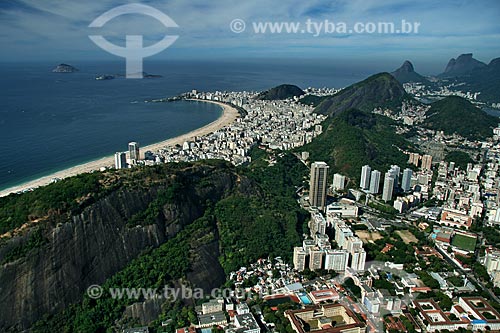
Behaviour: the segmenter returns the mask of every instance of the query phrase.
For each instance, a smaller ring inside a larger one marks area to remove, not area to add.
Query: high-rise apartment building
[[[378,194],[378,193],[380,189],[380,179],[381,175],[380,171],[376,170],[374,170],[371,172],[369,193],[374,194]]]
[[[126,152],[116,152],[115,155],[115,169],[122,169],[127,168]]]
[[[324,211],[326,204],[327,179],[329,166],[324,162],[315,162],[311,164],[310,184],[310,188],[309,197],[310,205]]]
[[[366,165],[362,167],[361,174],[360,187],[364,190],[368,190],[370,185],[371,169],[372,168],[368,165]]]
[[[129,142],[128,146],[129,150],[129,156],[130,160],[138,160],[140,159],[139,144],[136,142]]]

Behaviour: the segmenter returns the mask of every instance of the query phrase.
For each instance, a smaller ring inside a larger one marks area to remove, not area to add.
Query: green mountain
[[[450,78],[460,76],[467,74],[476,69],[481,68],[487,66],[484,63],[473,58],[472,52],[467,54],[461,54],[457,59],[451,58],[446,67],[444,72],[438,75],[438,77],[445,78]]]
[[[424,121],[424,125],[432,129],[444,131],[444,133],[450,135],[455,133],[470,139],[483,139],[493,135],[492,128],[496,127],[500,120],[499,118],[489,115],[469,102],[465,99],[457,96],[449,96],[439,101],[432,103],[427,115],[427,119]]]
[[[295,189],[300,186],[308,169],[290,153],[280,158],[274,166],[254,164],[238,168],[221,161],[207,161],[192,163],[177,163],[79,175],[27,193],[0,198],[0,224],[2,233],[9,231],[13,234],[0,239],[0,283],[3,301],[0,305],[0,331],[65,332],[92,332],[123,331],[121,324],[139,323],[170,332],[187,325],[189,319],[195,318],[194,307],[179,300],[174,303],[164,299],[143,303],[144,299],[112,298],[108,288],[158,288],[162,292],[164,286],[201,288],[208,293],[224,283],[228,272],[254,262],[259,258],[279,255],[289,262],[293,247],[300,243],[307,214],[296,204]],[[100,284],[105,292],[99,299],[92,299],[86,293],[87,287]],[[168,327],[161,327],[161,320],[173,319]]]
[[[256,99],[265,100],[281,100],[294,97],[298,97],[305,94],[305,92],[297,86],[288,84],[282,84],[269,90],[262,93]]]
[[[382,172],[388,169],[390,165],[395,164],[402,166],[406,165],[407,157],[397,148],[406,148],[410,145],[402,136],[395,133],[395,122],[386,117],[354,109],[350,109],[328,118],[323,124],[324,132],[310,143],[300,148],[299,151],[309,151],[311,161],[324,161],[332,168],[332,172],[340,172],[348,175],[359,182],[360,172],[363,165],[368,164]]]
[[[409,98],[401,84],[389,73],[379,73],[346,88],[334,95],[325,99],[315,108],[315,112],[328,115],[332,115],[352,108],[370,112],[377,107],[385,107],[394,108],[400,105],[404,98]]]
[[[318,106],[322,102],[328,98],[333,97],[331,96],[323,96],[311,95],[307,95],[305,96],[298,101],[302,103],[302,104],[309,105],[314,107]]]
[[[399,68],[390,74],[395,77],[401,84],[405,83],[414,82],[422,83],[427,85],[431,84],[429,80],[428,80],[424,77],[416,72],[415,71],[413,65],[410,61],[406,60],[400,68]]]

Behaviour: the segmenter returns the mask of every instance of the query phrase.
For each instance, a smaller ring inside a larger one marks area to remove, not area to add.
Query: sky
[[[252,60],[279,59],[346,62],[368,65],[383,65],[395,69],[406,59],[412,61],[417,71],[423,74],[435,74],[443,71],[449,59],[463,53],[473,53],[475,58],[487,63],[500,55],[500,0],[479,0],[475,1],[453,0],[434,1],[428,0],[397,1],[393,0],[307,0],[297,1],[259,0],[245,1],[223,0],[168,0],[164,1],[150,0],[138,1],[112,0],[0,0],[0,62],[44,61],[67,62],[78,60],[118,60],[118,56],[109,54],[89,39],[88,35],[101,35],[112,43],[123,46],[127,35],[143,35],[145,45],[153,45],[167,35],[179,36],[170,47],[150,58],[156,60]],[[398,29],[402,20],[419,23],[418,32],[406,34],[400,33],[391,34],[344,31],[328,33],[323,30],[317,35],[303,31],[307,20],[318,25],[327,22],[340,26],[344,22],[349,29],[358,23],[392,22]],[[172,19],[179,27],[166,27],[155,18],[140,14],[128,14],[116,17],[100,28],[89,27],[90,23],[106,11],[130,3],[138,3],[154,7]],[[301,29],[296,33],[256,33],[253,28],[257,22],[299,22]],[[243,32],[235,33],[231,29],[234,19],[245,21],[246,28]]]

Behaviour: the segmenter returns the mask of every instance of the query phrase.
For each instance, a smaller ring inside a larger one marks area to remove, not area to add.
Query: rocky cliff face
[[[400,83],[417,82],[428,84],[430,83],[427,79],[416,72],[415,71],[413,65],[410,61],[406,60],[400,68],[393,72],[391,72],[391,75],[395,77]]]
[[[475,69],[480,68],[486,67],[486,64],[473,58],[473,53],[464,54],[460,55],[457,59],[452,58],[448,63],[443,73],[438,76],[445,78],[450,77],[454,77],[466,74],[470,72]]]
[[[81,214],[71,217],[69,221],[53,226],[45,225],[45,236],[48,240],[47,244],[30,252],[28,256],[3,264],[0,269],[0,332],[9,329],[24,330],[44,315],[55,313],[80,300],[89,285],[102,283],[108,278],[123,268],[146,249],[158,246],[173,236],[189,223],[203,215],[205,200],[220,200],[237,185],[236,176],[229,168],[214,168],[197,166],[184,171],[180,176],[184,185],[181,196],[173,202],[165,205],[155,224],[148,225],[128,226],[127,221],[135,214],[146,209],[151,202],[156,198],[159,191],[169,186],[169,182],[119,188],[88,207]],[[218,244],[214,243],[200,247],[193,265],[196,269],[188,279],[195,285],[205,288],[213,288],[219,286],[224,280],[224,273],[217,260],[218,254]],[[18,238],[8,242],[21,242]]]

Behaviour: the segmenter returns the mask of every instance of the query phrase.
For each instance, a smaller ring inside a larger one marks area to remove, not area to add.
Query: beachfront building
[[[129,159],[133,161],[141,160],[140,159],[139,144],[136,142],[129,142],[128,146],[129,150]]]
[[[127,168],[126,153],[124,152],[116,152],[115,155],[115,169],[122,169]]]

